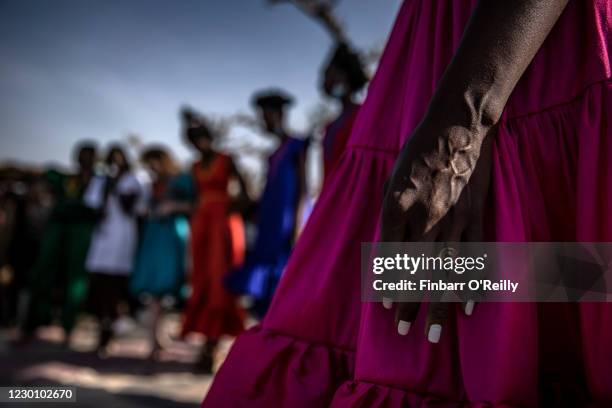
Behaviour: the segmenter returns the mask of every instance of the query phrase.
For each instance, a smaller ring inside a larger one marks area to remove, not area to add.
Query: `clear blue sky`
[[[145,142],[161,141],[172,147],[180,158],[188,157],[179,137],[178,107],[187,103],[203,111],[222,115],[239,111],[248,112],[251,92],[262,87],[279,86],[288,90],[298,99],[289,121],[294,129],[304,128],[307,113],[321,97],[317,88],[319,68],[332,43],[322,28],[289,4],[270,6],[263,0],[0,0],[0,161],[15,159],[39,164],[50,162],[68,163],[72,144],[80,138],[96,139],[102,143],[121,139],[131,132],[139,134]],[[343,0],[336,10],[354,43],[364,49],[384,44],[401,0]]]

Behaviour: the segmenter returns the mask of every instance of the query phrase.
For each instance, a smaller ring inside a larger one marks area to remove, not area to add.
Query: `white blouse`
[[[84,200],[87,205],[95,209],[101,209],[105,205],[104,217],[95,228],[86,261],[86,268],[91,272],[128,276],[132,269],[137,243],[137,225],[135,215],[126,213],[122,207],[119,199],[119,195],[130,195],[135,194],[138,202],[142,192],[142,187],[137,178],[131,173],[126,173],[118,180],[114,189],[109,195],[105,204],[104,195],[107,177],[95,177],[90,183],[85,193]]]

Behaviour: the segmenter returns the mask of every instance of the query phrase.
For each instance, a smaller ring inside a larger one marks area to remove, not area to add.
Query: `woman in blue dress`
[[[252,312],[261,319],[267,310],[296,238],[305,194],[305,158],[308,141],[292,137],[286,132],[284,118],[285,108],[291,104],[292,99],[281,91],[265,91],[255,95],[252,102],[258,110],[266,132],[280,140],[280,145],[269,159],[266,185],[257,210],[257,236],[253,250],[248,253],[244,265],[230,276],[227,282],[229,288],[238,293],[251,296],[254,300]]]
[[[166,297],[178,298],[185,280],[186,266],[186,248],[189,226],[186,215],[189,210],[185,204],[194,193],[189,175],[179,175],[178,168],[167,151],[161,147],[151,147],[143,153],[141,159],[153,175],[153,181],[148,206],[146,219],[144,223],[138,252],[130,285],[132,293],[149,301],[150,317],[150,330],[153,347],[151,357],[155,359],[161,350],[156,334],[160,316],[162,311],[162,300]]]

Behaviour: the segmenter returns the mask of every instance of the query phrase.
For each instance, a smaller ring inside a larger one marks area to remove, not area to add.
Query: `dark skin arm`
[[[561,14],[568,0],[481,0],[476,7],[464,33],[460,46],[442,78],[424,119],[408,140],[401,151],[388,184],[382,209],[381,239],[388,242],[411,241],[438,241],[457,242],[463,239],[481,241],[482,209],[489,181],[490,145],[487,135],[493,132],[513,89]],[[436,343],[439,339],[443,323],[448,313],[449,305],[444,303],[430,303],[426,331],[429,341]],[[395,307],[397,330],[404,335],[417,317],[419,303],[400,303]],[[471,306],[464,311],[471,313]],[[392,307],[386,301],[384,307]]]
[[[236,211],[244,214],[253,204],[248,194],[247,188],[244,179],[240,173],[235,165],[233,159],[230,163],[230,173],[232,177],[238,182],[240,190],[239,195],[233,199],[231,210]]]
[[[122,208],[126,214],[132,214],[134,211],[135,203],[136,205],[137,195],[135,194],[128,194],[124,195],[120,195],[119,198],[120,203]]]
[[[118,199],[122,210],[127,214],[133,214],[137,198],[137,194],[133,193],[125,193],[123,194],[118,194]],[[118,182],[122,175],[106,179],[105,192],[105,198],[115,190]]]
[[[304,151],[299,157],[298,168],[298,204],[296,207],[296,223],[295,228],[294,241],[296,241],[299,236],[301,232],[301,227],[300,223],[303,217],[304,208],[307,188],[306,179],[306,155]]]

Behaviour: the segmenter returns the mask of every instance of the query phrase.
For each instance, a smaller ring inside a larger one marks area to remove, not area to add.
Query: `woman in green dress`
[[[52,211],[42,239],[39,255],[32,269],[30,285],[31,298],[23,330],[26,339],[32,336],[37,327],[50,322],[53,316],[53,302],[56,289],[60,288],[62,301],[61,319],[65,334],[65,345],[69,343],[71,333],[76,323],[77,316],[80,311],[87,293],[87,273],[85,269],[85,260],[94,226],[99,216],[97,212],[86,206],[82,200],[84,192],[93,176],[96,156],[96,146],[91,143],[82,143],[77,146],[75,156],[78,166],[77,174],[65,174],[55,171],[48,171],[46,177],[56,196],[56,203]]]

